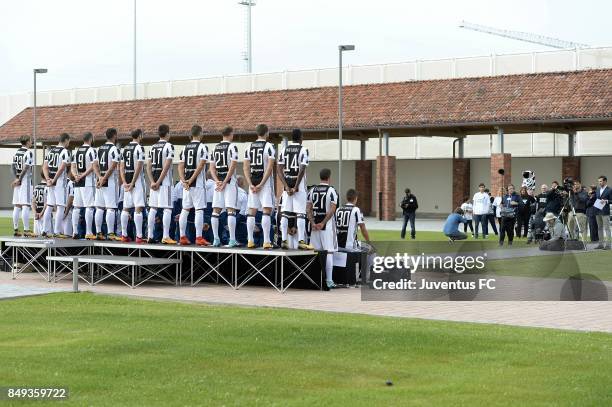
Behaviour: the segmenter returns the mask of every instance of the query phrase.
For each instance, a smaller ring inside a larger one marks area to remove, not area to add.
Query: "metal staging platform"
[[[89,258],[78,263],[79,278],[88,284],[93,285],[112,278],[135,288],[146,281],[154,281],[171,284],[196,286],[205,282],[219,284],[226,284],[236,290],[247,284],[269,285],[281,293],[298,283],[305,287],[323,288],[324,276],[317,260],[318,254],[314,251],[305,251],[274,249],[270,250],[222,247],[218,248],[209,247],[127,243],[111,241],[95,241],[64,239],[0,237],[0,260],[5,269],[11,271],[14,279],[21,273],[30,268],[50,282],[55,282],[72,275],[72,263],[59,259],[68,257]],[[128,265],[124,264],[101,264],[95,261],[95,257],[108,259],[110,255],[146,259],[173,259],[172,266],[167,265],[156,271],[152,271],[145,261]]]

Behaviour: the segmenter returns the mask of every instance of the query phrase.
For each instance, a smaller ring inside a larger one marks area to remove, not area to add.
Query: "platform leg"
[[[78,291],[79,293],[78,286],[78,267],[79,269],[78,262],[78,258],[75,257],[73,260],[72,278],[73,280],[73,292],[77,293]]]

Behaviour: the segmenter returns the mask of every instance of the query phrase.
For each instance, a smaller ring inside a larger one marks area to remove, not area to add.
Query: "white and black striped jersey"
[[[77,148],[73,154],[74,158],[74,163],[76,166],[77,173],[80,174],[84,173],[92,167],[94,160],[95,162],[97,158],[97,154],[96,149],[91,146],[87,144],[83,144],[83,145]],[[86,177],[75,183],[75,187],[91,187],[95,186],[95,174],[92,170]]]
[[[74,182],[68,178],[67,177],[66,184],[66,197],[74,197]]]
[[[120,155],[118,150],[116,146],[111,142],[107,142],[98,148],[98,151],[96,161],[98,161],[100,169],[100,174],[103,178],[110,168],[113,162],[120,162]],[[106,182],[102,187],[106,187],[108,186],[115,187],[118,183],[118,172],[116,168]]]
[[[132,141],[123,148],[121,152],[121,161],[123,162],[124,166],[125,179],[127,183],[131,183],[133,179],[137,165],[140,162],[145,163],[145,154],[144,147],[139,144],[139,143]],[[138,178],[144,180],[144,163],[143,167]]]
[[[312,205],[314,223],[321,223],[327,214],[331,209],[332,204],[338,205],[338,196],[334,188],[328,184],[321,184],[313,186],[308,193],[308,200]],[[330,221],[330,223],[334,221],[333,216]]]
[[[225,141],[223,141],[215,146],[212,158],[214,161],[218,179],[223,182],[228,175],[231,162],[238,161],[238,149],[236,144]],[[229,183],[234,186],[236,179],[235,171]]]
[[[50,178],[54,178],[62,164],[62,163],[66,163],[66,165],[71,165],[71,154],[64,146],[59,145],[51,148],[46,155],[45,160],[48,166],[48,171]]]
[[[185,180],[188,180],[192,177],[200,163],[209,159],[208,154],[208,149],[206,145],[198,141],[192,141],[188,143],[180,154],[179,159],[180,162],[184,163]],[[194,183],[190,185],[192,187],[205,188],[206,180],[206,172],[204,168],[198,175]]]
[[[48,189],[45,181],[42,181],[34,187],[33,190],[32,202],[34,206],[35,210],[37,214],[41,214],[44,208],[46,201],[46,197]]]
[[[15,178],[19,177],[24,169],[24,166],[28,165],[27,173],[24,174],[22,178],[22,183],[31,182],[32,169],[33,161],[33,152],[25,147],[20,147],[16,152],[13,158],[12,169]]]
[[[294,188],[296,183],[301,165],[308,166],[309,163],[308,150],[300,144],[296,143],[290,143],[280,152],[278,163],[284,165],[284,176],[290,188]],[[306,191],[306,178],[305,173],[300,183],[299,188],[300,191]]]
[[[174,160],[174,146],[166,140],[160,139],[150,149],[148,158],[151,163],[152,169],[152,173],[154,182],[158,181],[163,170],[164,165],[167,160]],[[173,167],[171,165],[161,185],[166,186],[173,186]]]
[[[359,208],[349,202],[345,205],[340,207],[336,210],[336,220],[337,238],[339,247],[351,250],[354,250],[359,248],[357,237],[357,231],[358,225],[363,224],[364,222],[363,216]]]
[[[275,159],[275,150],[271,143],[264,140],[258,140],[253,142],[245,152],[244,160],[250,162],[250,174],[252,185],[259,185],[261,182],[269,164],[270,159]],[[271,185],[273,176],[270,176],[266,182],[266,185]]]

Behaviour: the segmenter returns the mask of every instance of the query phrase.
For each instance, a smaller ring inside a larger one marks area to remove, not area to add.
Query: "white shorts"
[[[213,200],[213,208],[223,208],[225,209],[230,208],[237,209],[238,205],[238,194],[237,185],[227,184],[223,191],[214,191]]]
[[[206,192],[205,188],[199,187],[190,187],[189,190],[182,189],[182,209],[189,209],[194,208],[197,210],[205,209],[207,205],[206,198]]]
[[[314,246],[315,250],[333,252],[338,250],[337,238],[335,225],[333,219],[331,219],[327,222],[325,230],[312,230],[310,240],[310,244]]]
[[[113,209],[117,209],[117,204],[119,192],[117,186],[111,186],[96,188],[95,199],[95,206],[102,208]]]
[[[258,193],[254,193],[249,190],[248,199],[248,203],[247,205],[250,210],[252,208],[260,210],[264,208],[274,208],[274,196],[272,188],[270,184],[266,185]]]
[[[173,186],[163,185],[156,191],[151,188],[149,199],[149,208],[154,208],[173,209],[172,192]]]
[[[96,186],[85,186],[81,187],[74,187],[74,199],[73,203],[75,207],[79,207],[80,208],[84,207],[86,208],[95,206],[95,196]]]
[[[300,214],[306,214],[306,205],[307,195],[305,191],[298,191],[289,197],[288,192],[284,191],[282,197],[282,203],[281,212],[294,212]]]
[[[145,208],[145,197],[144,182],[140,181],[136,181],[133,188],[126,193],[123,186],[120,187],[124,190],[124,196],[123,207],[124,209],[131,208]]]
[[[31,205],[31,203],[33,188],[30,183],[22,183],[21,185],[14,187],[13,194],[12,205]]]
[[[38,236],[42,235],[43,232],[45,232],[44,217],[43,219],[42,215],[40,219],[34,219],[34,234],[36,234]]]
[[[57,185],[48,187],[47,202],[47,206],[66,206],[67,192],[65,184],[58,184]]]

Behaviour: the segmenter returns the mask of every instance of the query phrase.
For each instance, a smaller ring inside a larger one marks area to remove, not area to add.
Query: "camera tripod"
[[[565,199],[558,216],[555,218],[558,220],[560,219],[564,227],[564,231],[566,231],[570,237],[574,234],[570,232],[568,224],[564,220],[562,215],[566,209],[572,213],[578,229],[579,239],[578,239],[582,244],[584,251],[587,251],[587,246],[585,241],[585,237],[579,222],[577,221],[575,207],[571,199],[572,195],[574,194],[574,190],[568,189],[568,195]]]

